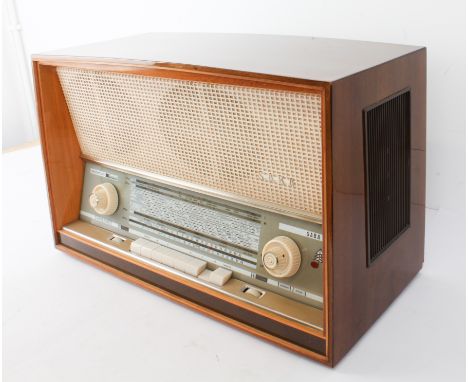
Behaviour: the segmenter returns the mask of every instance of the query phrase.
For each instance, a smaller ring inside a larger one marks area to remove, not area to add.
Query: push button
[[[219,286],[223,286],[231,277],[232,275],[232,271],[220,267],[210,273],[209,281],[214,284]]]
[[[253,287],[246,287],[243,291],[244,293],[254,297],[256,298],[260,298],[264,293],[261,291]]]
[[[163,246],[145,239],[139,238],[131,243],[130,250],[134,253],[151,259],[155,261],[188,274],[195,276],[198,276],[205,269],[207,264],[206,262],[184,254],[175,250]]]
[[[198,276],[200,279],[218,286],[223,286],[228,282],[232,275],[232,271],[225,269],[220,267],[213,271],[206,269]]]

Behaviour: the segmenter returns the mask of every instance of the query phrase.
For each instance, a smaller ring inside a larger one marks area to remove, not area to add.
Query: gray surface
[[[202,66],[298,78],[312,80],[331,82],[420,49],[419,47],[382,43],[295,36],[252,35],[244,34],[158,33],[160,34],[147,34],[44,53],[40,55],[74,56],[85,57],[130,59]]]
[[[340,364],[333,370],[234,329],[137,287],[61,253],[53,248],[44,178],[39,147],[3,155],[3,319],[3,381],[8,382],[83,382],[226,381],[284,382],[291,381],[364,382],[387,381],[410,382],[465,382],[465,282],[464,215],[441,210],[427,210],[426,260],[422,271]]]

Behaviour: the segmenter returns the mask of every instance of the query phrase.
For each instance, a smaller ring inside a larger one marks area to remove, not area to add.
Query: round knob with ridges
[[[293,240],[285,236],[278,236],[266,243],[262,252],[262,262],[267,272],[273,276],[279,278],[284,278],[293,276],[299,269],[301,262],[301,254],[298,246]]]
[[[111,215],[117,210],[118,204],[118,195],[115,186],[110,183],[104,183],[98,185],[94,187],[91,194],[89,198],[89,202],[91,206],[98,214],[103,215]]]

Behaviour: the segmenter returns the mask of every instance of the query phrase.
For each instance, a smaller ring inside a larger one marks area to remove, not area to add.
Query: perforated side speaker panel
[[[376,259],[410,226],[410,178],[411,174],[410,157],[410,132],[410,91],[404,91],[364,110],[364,137],[366,176],[366,205],[367,241],[367,264],[369,265]]]
[[[83,154],[97,161],[105,161],[159,175],[185,181],[215,190],[300,211],[318,217],[322,216],[322,177],[321,96],[314,93],[283,91],[127,74],[60,67],[57,70]]]

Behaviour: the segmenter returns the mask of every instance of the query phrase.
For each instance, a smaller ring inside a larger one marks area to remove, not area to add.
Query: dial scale
[[[170,258],[180,253],[205,262],[208,269],[223,269],[232,272],[232,277],[248,283],[261,291],[247,290],[248,294],[262,297],[262,293],[270,291],[315,307],[322,307],[323,302],[322,279],[322,266],[316,267],[310,266],[322,248],[322,236],[321,225],[258,209],[197,193],[133,175],[92,163],[87,162],[80,216],[81,220],[88,222],[134,240],[143,239],[152,245],[158,245],[175,251]]]

